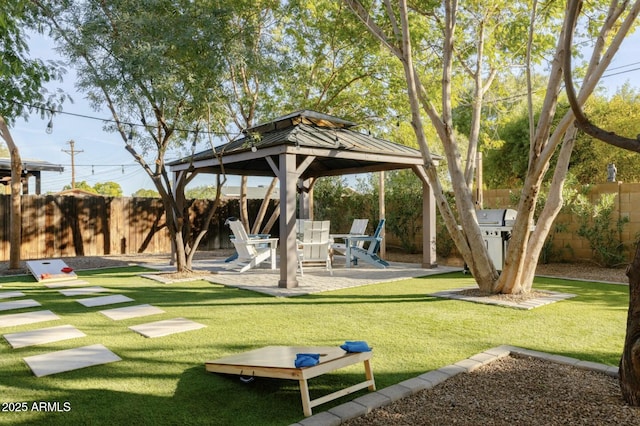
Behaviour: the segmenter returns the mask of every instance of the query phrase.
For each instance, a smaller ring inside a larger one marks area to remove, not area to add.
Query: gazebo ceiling
[[[296,160],[299,165],[311,156],[313,160],[302,174],[301,178],[306,178],[409,168],[423,164],[423,158],[418,150],[353,130],[356,124],[342,119],[313,111],[303,110],[276,119],[270,122],[253,127],[244,131],[245,136],[216,148],[218,156],[211,150],[202,151],[191,157],[186,157],[169,163],[171,170],[175,172],[188,169],[192,159],[197,171],[201,173],[221,173],[221,160],[225,173],[233,175],[266,176],[275,176],[271,163],[273,156],[285,153],[296,154]]]

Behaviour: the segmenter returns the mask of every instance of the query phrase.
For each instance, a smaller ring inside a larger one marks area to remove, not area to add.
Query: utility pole
[[[72,174],[71,185],[71,189],[75,189],[75,154],[85,152],[82,150],[75,150],[74,147],[75,143],[73,139],[68,142],[70,149],[68,150],[62,149],[62,152],[64,152],[70,155],[71,159],[71,168]]]

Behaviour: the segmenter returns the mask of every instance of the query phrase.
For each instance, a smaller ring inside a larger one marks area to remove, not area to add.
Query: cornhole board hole
[[[338,347],[272,346],[262,348],[210,361],[205,361],[205,369],[209,372],[247,376],[294,380],[299,381],[304,416],[311,416],[313,407],[317,406],[365,388],[375,392],[375,382],[371,365],[372,352],[348,353]],[[357,384],[313,400],[309,396],[308,380],[321,375],[363,361],[366,380]],[[296,368],[294,363],[298,353],[309,353],[320,354],[319,363],[315,366]]]
[[[147,304],[138,305],[120,308],[115,308],[106,310],[98,311],[102,314],[113,320],[122,320],[153,315],[154,315],[166,312],[161,309],[151,305]]]
[[[29,312],[14,314],[9,314],[0,316],[0,327],[9,327],[14,326],[31,324],[40,322],[51,321],[61,319],[50,310],[43,310],[41,311]]]
[[[83,332],[70,325],[61,325],[63,326],[58,326],[33,330],[24,332],[5,334],[4,337],[13,349],[50,343],[87,336]]]
[[[45,260],[37,260],[27,261],[26,264],[29,270],[38,282],[43,282],[62,281],[76,279],[77,277],[74,271],[70,269],[66,263],[60,259],[49,259]],[[69,271],[65,272],[68,267]]]
[[[31,369],[35,376],[40,377],[78,369],[112,362],[121,361],[121,358],[112,352],[103,345],[98,344],[60,351],[22,358]]]
[[[128,328],[146,337],[150,338],[161,337],[177,333],[195,330],[206,327],[207,326],[184,318],[173,318],[175,319],[164,320],[137,325]]]

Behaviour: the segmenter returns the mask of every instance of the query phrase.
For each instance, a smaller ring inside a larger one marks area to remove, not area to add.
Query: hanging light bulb
[[[47,134],[52,134],[53,130],[53,114],[52,114],[50,119],[47,125],[46,130],[45,130]]]

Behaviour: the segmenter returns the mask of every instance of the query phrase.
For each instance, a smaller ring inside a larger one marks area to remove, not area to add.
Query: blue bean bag
[[[295,366],[297,368],[314,366],[318,364],[320,355],[318,354],[304,353],[300,353],[296,355]]]
[[[352,353],[363,352],[367,352],[371,351],[371,349],[365,341],[346,341],[345,344],[341,345],[340,347],[347,352]]]

